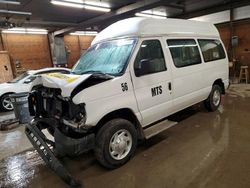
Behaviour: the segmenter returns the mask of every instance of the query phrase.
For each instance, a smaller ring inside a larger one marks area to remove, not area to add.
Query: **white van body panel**
[[[143,127],[157,121],[162,118],[168,116],[171,112],[173,107],[171,91],[168,90],[168,83],[171,83],[172,79],[171,78],[171,67],[166,64],[166,71],[146,75],[138,77],[135,76],[134,67],[134,63],[136,56],[143,41],[152,40],[159,40],[163,48],[165,46],[163,42],[162,37],[143,37],[138,40],[138,44],[133,56],[131,59],[130,68],[129,66],[134,87],[135,95],[138,105],[139,110],[143,118],[141,123],[142,127]],[[151,89],[160,86],[161,86],[162,94],[152,97]],[[167,63],[166,59],[164,63]]]
[[[228,67],[228,61],[227,54],[225,59],[218,60],[209,62],[204,62],[204,61],[200,47],[198,46],[201,57],[202,63],[190,66],[178,68],[174,65],[173,59],[171,58],[171,54],[167,44],[166,45],[166,52],[169,59],[169,67],[170,65],[172,70],[173,104],[173,112],[176,112],[187,107],[197,103],[206,99],[209,95],[211,91],[213,85],[216,80],[221,79],[224,84],[225,88],[228,88],[229,83],[228,76],[229,72]],[[197,36],[184,37],[176,36],[172,36],[170,37],[164,37],[165,43],[169,39],[195,39],[198,45]],[[218,40],[223,44],[219,37],[219,36],[211,38],[203,37],[199,39],[214,39]],[[224,51],[225,49],[223,45]]]
[[[96,125],[100,119],[109,113],[121,109],[130,109],[136,116],[139,122],[141,122],[141,116],[138,110],[137,103],[134,93],[133,87],[130,76],[130,72],[126,72],[125,74],[120,77],[115,78],[93,86],[86,89],[80,92],[73,98],[73,102],[76,104],[86,103],[85,104],[87,119],[86,124],[92,126]],[[121,85],[123,83],[127,83],[128,91],[123,91]]]

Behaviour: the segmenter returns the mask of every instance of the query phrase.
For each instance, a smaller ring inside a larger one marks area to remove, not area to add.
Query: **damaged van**
[[[219,34],[215,26],[210,23],[173,19],[157,20],[150,18],[141,18],[137,17],[119,21],[108,27],[98,34],[87,51],[83,54],[73,68],[71,74],[65,74],[53,73],[40,76],[34,83],[35,90],[29,95],[29,109],[34,118],[26,128],[26,133],[29,139],[46,163],[54,170],[68,183],[72,184],[72,177],[57,158],[57,156],[76,156],[88,150],[94,150],[97,160],[105,167],[113,169],[125,164],[135,153],[138,141],[147,139],[169,128],[177,123],[169,120],[168,116],[190,106],[203,101],[208,111],[215,111],[220,105],[222,96],[229,85],[228,72],[228,58]],[[54,139],[50,141],[42,132],[47,129]]]

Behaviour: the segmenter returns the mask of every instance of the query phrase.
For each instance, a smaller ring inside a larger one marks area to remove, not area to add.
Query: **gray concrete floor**
[[[249,188],[250,186],[250,119],[250,86],[242,84],[231,86],[219,110],[212,113],[207,112],[201,105],[197,105],[174,115],[170,118],[181,121],[177,125],[146,141],[138,147],[136,155],[127,164],[116,170],[107,170],[99,166],[92,153],[90,152],[74,159],[64,158],[63,162],[76,178],[80,180],[86,188],[112,187],[121,188],[127,187],[132,188],[184,188],[225,188],[232,187]],[[51,187],[55,188],[68,187],[65,183],[60,180],[52,171],[48,169],[35,151],[31,149],[15,154],[17,152],[14,148],[12,153],[9,157],[5,157],[0,160],[0,187],[34,187],[38,188]],[[1,137],[7,137],[14,133],[23,132],[22,127],[11,131],[0,134],[0,157],[2,154],[3,140]],[[26,140],[21,143],[16,141],[12,144],[25,145],[29,148],[29,144],[26,145]],[[17,136],[9,136],[12,140]]]

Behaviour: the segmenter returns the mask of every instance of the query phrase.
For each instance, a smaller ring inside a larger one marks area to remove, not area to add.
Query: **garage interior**
[[[138,16],[152,17],[161,19],[176,18],[212,22],[218,30],[227,52],[229,60],[228,66],[229,70],[230,85],[220,107],[217,111],[210,113],[206,111],[202,104],[195,105],[173,115],[169,118],[178,122],[178,124],[140,144],[135,155],[126,165],[114,170],[108,170],[98,165],[91,151],[76,158],[62,158],[63,162],[74,176],[86,187],[148,187],[195,188],[193,187],[220,188],[235,187],[246,188],[250,187],[250,158],[250,122],[250,87],[249,83],[250,63],[250,0],[218,0],[214,1],[194,0],[87,0],[0,0],[0,83],[8,82],[26,71],[52,67],[65,67],[71,69],[80,57],[90,46],[92,41],[98,33],[111,24],[123,19]],[[24,124],[16,123],[14,112],[0,112],[0,187],[68,187],[54,172],[49,169],[29,142],[24,133]],[[6,122],[11,125],[4,129]],[[245,69],[246,73],[242,74]]]

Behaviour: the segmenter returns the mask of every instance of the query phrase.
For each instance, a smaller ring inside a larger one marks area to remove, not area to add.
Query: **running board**
[[[144,134],[146,139],[148,139],[165,130],[177,124],[177,122],[167,120],[163,120],[165,121],[162,121],[156,124],[151,126],[148,128],[144,129]]]

